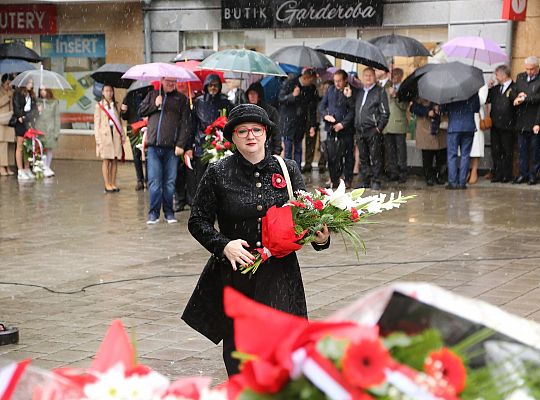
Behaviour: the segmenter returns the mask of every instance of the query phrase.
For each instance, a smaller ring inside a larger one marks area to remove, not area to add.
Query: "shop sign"
[[[41,53],[42,57],[73,57],[96,58],[105,58],[105,35],[101,34],[91,34],[73,35],[69,35],[45,35],[41,37]]]
[[[503,7],[502,19],[508,20],[519,21],[524,21],[526,18],[527,0],[504,0]]]
[[[381,26],[383,19],[383,0],[283,0],[279,1],[255,0],[222,0],[221,18],[223,29],[292,28],[321,27],[344,27]]]
[[[0,6],[0,34],[53,34],[57,32],[57,10],[55,5],[46,4],[34,5],[4,5]]]

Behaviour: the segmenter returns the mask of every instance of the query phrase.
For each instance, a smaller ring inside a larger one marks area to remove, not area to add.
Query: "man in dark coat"
[[[271,121],[278,127],[280,126],[280,117],[278,111],[271,105],[264,101],[264,88],[260,82],[253,82],[248,88],[246,92],[248,103],[255,104],[263,108],[267,113]],[[273,135],[270,136],[267,143],[272,154],[280,155],[282,151],[282,138],[278,128],[276,129]]]
[[[282,135],[285,148],[285,158],[290,159],[294,159],[300,169],[301,168],[302,156],[302,141],[306,132],[313,138],[316,134],[316,129],[318,126],[316,111],[319,98],[315,84],[316,72],[312,69],[307,69],[298,77],[293,77],[285,81],[279,94],[280,112],[280,131]]]
[[[526,71],[518,74],[516,81],[516,88],[517,96],[513,103],[516,108],[516,124],[515,128],[518,134],[519,158],[519,175],[514,182],[518,184],[528,182],[528,184],[533,185],[537,183],[537,175],[540,169],[540,136],[533,133],[533,128],[540,103],[540,89],[539,62],[538,58],[534,56],[530,56],[525,61],[525,67]],[[531,164],[529,167],[530,154],[532,154]]]
[[[501,182],[506,183],[512,180],[512,164],[514,141],[515,108],[513,102],[517,95],[514,82],[512,81],[510,68],[506,65],[500,65],[495,69],[495,74],[498,84],[490,88],[487,101],[491,106],[490,116],[492,121],[491,134],[491,149],[493,168],[493,176],[490,182]]]
[[[189,140],[189,134],[191,127],[190,111],[187,97],[176,91],[176,78],[162,78],[160,91],[155,90],[148,93],[139,108],[139,116],[148,117],[147,136],[146,140],[148,151],[147,156],[148,184],[150,203],[147,224],[154,224],[158,222],[162,203],[165,220],[169,223],[177,222],[174,216],[173,205],[173,196],[177,171],[178,157],[183,154]]]
[[[389,119],[389,107],[387,95],[384,88],[376,84],[375,72],[373,68],[369,67],[364,69],[362,78],[363,88],[357,92],[355,99],[355,115],[356,141],[358,145],[360,154],[360,183],[359,187],[370,187],[374,190],[380,190],[383,166],[382,146],[383,136],[383,131],[387,124]],[[347,91],[346,96],[352,96],[352,91]]]
[[[203,154],[203,145],[206,139],[205,129],[221,116],[227,116],[234,106],[222,92],[222,83],[218,74],[210,74],[205,79],[203,93],[204,94],[195,99],[192,112],[193,126],[191,140],[185,155],[191,159],[193,170],[188,173],[188,191],[191,200],[194,196],[200,181],[206,169],[207,165],[201,162],[201,158]]]
[[[346,186],[350,187],[352,183],[354,163],[354,100],[346,98],[343,92],[348,85],[348,75],[345,71],[340,69],[335,72],[333,77],[334,85],[329,87],[322,100],[319,106],[319,111],[322,116],[325,123],[325,129],[328,135],[326,144],[325,144],[328,160],[328,167],[333,188],[337,187],[342,174],[344,175]],[[334,151],[330,151],[332,147]]]

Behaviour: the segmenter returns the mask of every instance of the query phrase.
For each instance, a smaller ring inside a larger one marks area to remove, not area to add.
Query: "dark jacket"
[[[279,130],[280,124],[280,117],[278,111],[273,106],[268,103],[264,101],[265,95],[263,85],[259,82],[254,82],[247,88],[246,94],[251,91],[255,91],[258,95],[258,101],[257,105],[261,107],[266,111],[268,115],[270,120],[275,123],[278,128],[276,132],[271,136],[267,138],[267,143],[272,153],[277,155],[281,154],[282,148],[282,136]]]
[[[448,113],[448,133],[467,132],[476,132],[475,114],[479,112],[480,108],[480,100],[478,94],[474,94],[471,98],[463,101],[459,101],[441,105],[441,113]]]
[[[147,93],[143,91],[135,91],[127,94],[124,99],[122,104],[128,105],[128,110],[124,112],[122,110],[121,115],[122,119],[126,120],[128,124],[131,124],[138,121],[142,120],[142,118],[139,114],[139,109],[140,105],[145,98]]]
[[[341,91],[335,88],[335,86],[330,86],[324,96],[319,106],[319,110],[321,117],[328,115],[332,116],[336,119],[336,123],[342,123],[346,132],[351,131],[354,126],[355,111],[354,108],[354,102],[344,96],[343,91]],[[327,132],[330,132],[334,125],[325,121],[325,128]]]
[[[528,94],[524,102],[516,108],[515,129],[519,132],[528,131],[532,131],[540,103],[540,73],[531,82],[527,82],[527,73],[519,73],[516,80],[516,96],[521,92]]]
[[[195,99],[193,106],[192,113],[193,126],[189,143],[188,148],[194,147],[194,154],[198,157],[202,156],[203,152],[202,146],[205,141],[206,136],[204,132],[206,128],[210,125],[219,117],[223,115],[228,116],[233,105],[221,91],[222,87],[220,77],[215,74],[209,74],[204,81],[204,94]],[[219,92],[215,95],[208,94],[208,85],[213,81],[219,81]]]
[[[188,141],[191,125],[190,110],[187,97],[175,90],[169,93],[162,93],[163,99],[162,105],[160,109],[155,105],[155,101],[160,92],[156,90],[149,92],[139,107],[138,113],[142,117],[148,116],[147,135],[147,145],[168,148],[178,147],[185,148]]]
[[[286,188],[277,189],[272,184],[272,174],[284,174],[276,159],[267,152],[265,159],[254,165],[244,159],[237,151],[234,155],[209,164],[197,191],[188,224],[189,231],[212,255],[205,267],[182,316],[186,323],[217,344],[226,335],[232,335],[232,323],[225,316],[223,308],[223,287],[230,285],[256,301],[282,311],[303,317],[307,317],[307,311],[304,290],[298,260],[294,252],[282,258],[272,257],[260,266],[256,274],[251,277],[232,270],[230,263],[223,257],[223,249],[229,241],[242,238],[247,241],[252,249],[259,246],[262,240],[261,227],[261,219],[272,205],[281,206],[289,200]],[[285,160],[294,191],[306,188],[300,172],[294,161]],[[316,250],[327,249],[328,245],[314,246]],[[214,227],[217,218],[218,228]],[[262,185],[257,187],[259,181]]]
[[[375,84],[375,86],[369,91],[364,105],[362,106],[363,97],[366,89],[362,88],[357,92],[355,100],[355,127],[358,133],[362,135],[372,135],[376,133],[378,128],[379,133],[382,133],[388,122],[389,118],[389,107],[387,95],[385,89]]]
[[[35,120],[37,118],[38,114],[36,99],[33,96],[31,99],[31,109],[29,112],[25,112],[24,109],[26,102],[25,96],[22,94],[20,88],[14,92],[13,97],[13,113],[16,118],[25,117],[24,123],[27,125],[34,126]]]
[[[302,86],[298,77],[293,77],[288,79],[284,82],[279,94],[280,131],[283,136],[297,141],[301,140],[306,132],[311,128],[317,128],[319,124],[317,120],[317,106],[319,99],[316,85]],[[295,97],[292,93],[297,85],[301,89],[299,95]]]
[[[490,115],[493,127],[505,130],[513,130],[515,119],[515,107],[513,103],[516,97],[516,85],[512,81],[504,93],[501,93],[501,89],[502,85],[499,84],[489,89],[488,97],[486,102],[491,104],[491,108]]]

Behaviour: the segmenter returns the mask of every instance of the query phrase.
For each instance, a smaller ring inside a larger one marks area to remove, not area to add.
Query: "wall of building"
[[[518,73],[524,71],[524,61],[527,56],[534,55],[540,57],[540,46],[539,42],[540,36],[540,0],[529,0],[527,8],[527,20],[520,22],[516,22],[514,28],[512,69],[514,77]]]

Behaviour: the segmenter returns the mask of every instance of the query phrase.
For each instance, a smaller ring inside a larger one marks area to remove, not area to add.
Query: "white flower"
[[[216,389],[214,390],[206,389],[201,393],[200,400],[226,400],[227,398],[227,393],[225,389],[218,390]]]
[[[334,191],[329,192],[330,195],[328,199],[328,203],[329,203],[337,208],[344,210],[346,209],[350,209],[355,206],[356,203],[353,200],[350,193],[346,193],[346,189],[344,181],[340,179],[340,183],[337,189]]]

